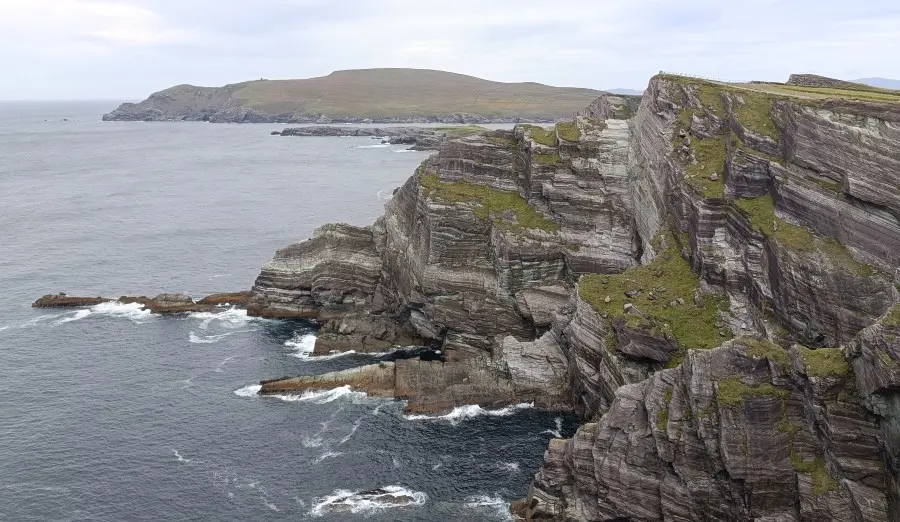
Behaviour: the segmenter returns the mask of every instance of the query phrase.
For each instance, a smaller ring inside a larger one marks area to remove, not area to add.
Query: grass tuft
[[[576,143],[580,141],[581,133],[576,123],[574,122],[559,122],[556,126],[556,131],[559,138],[568,142],[572,142]]]
[[[554,166],[560,166],[564,165],[562,158],[556,153],[550,154],[532,153],[532,160],[536,163],[543,165]]]
[[[725,185],[724,180],[724,172],[726,155],[725,136],[719,136],[714,138],[704,139],[693,139],[691,144],[697,163],[687,163],[685,167],[686,181],[701,190],[705,196],[720,199],[724,198]],[[715,172],[719,178],[714,182],[708,178]]]
[[[758,339],[751,337],[742,337],[736,341],[748,347],[747,353],[752,357],[763,358],[773,361],[784,367],[791,367],[790,357],[787,351],[780,346],[766,339]]]
[[[556,132],[545,129],[545,128],[533,125],[526,125],[525,127],[529,132],[531,139],[540,144],[549,147],[558,147],[558,142]]]
[[[790,394],[789,390],[775,387],[770,384],[763,384],[755,387],[746,385],[741,381],[740,376],[735,375],[717,382],[717,399],[720,404],[724,406],[735,406],[743,403],[744,399],[748,397],[770,396],[775,397],[785,398]]]
[[[841,350],[837,348],[821,348],[813,350],[803,346],[799,346],[799,352],[804,362],[809,376],[822,377],[832,376],[839,377],[847,376],[850,370],[849,366]]]
[[[779,141],[779,132],[772,119],[773,107],[776,97],[764,93],[746,90],[741,90],[738,94],[743,102],[733,109],[735,116],[740,124],[747,129],[757,134],[769,137],[775,141]]]

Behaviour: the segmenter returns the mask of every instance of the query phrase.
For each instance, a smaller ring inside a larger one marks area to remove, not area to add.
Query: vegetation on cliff
[[[423,188],[425,196],[448,202],[473,204],[476,217],[483,220],[493,219],[497,226],[508,231],[519,231],[523,229],[537,229],[553,233],[560,228],[558,224],[540,213],[516,192],[498,190],[488,186],[461,181],[449,183],[440,181],[438,175],[423,173],[420,177],[420,183]],[[507,222],[507,216],[514,216],[514,222]]]
[[[632,268],[619,274],[589,275],[582,277],[579,283],[579,296],[599,312],[610,317],[627,316],[632,325],[642,322],[640,316],[627,313],[626,303],[636,307],[639,313],[650,318],[673,334],[682,350],[691,348],[702,349],[712,348],[722,343],[727,337],[722,337],[717,326],[719,309],[723,302],[721,298],[714,296],[699,296],[695,303],[694,296],[699,286],[699,277],[692,272],[690,263],[682,257],[673,236],[667,234],[659,243],[666,247],[648,264]]]

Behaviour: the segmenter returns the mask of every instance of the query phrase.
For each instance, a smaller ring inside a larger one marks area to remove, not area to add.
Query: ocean
[[[302,138],[269,136],[282,125],[102,122],[99,117],[119,102],[0,103],[0,521],[243,520],[507,520],[507,502],[524,496],[550,438],[574,432],[574,418],[525,407],[486,412],[477,407],[461,408],[442,418],[405,417],[401,404],[342,389],[278,397],[257,397],[253,387],[260,379],[329,371],[391,358],[391,354],[310,358],[315,326],[304,322],[253,319],[240,310],[155,317],[131,305],[105,304],[83,309],[31,309],[30,303],[45,293],[111,296],[183,291],[194,296],[248,289],[262,264],[280,247],[309,236],[317,226],[333,221],[367,225],[383,212],[383,204],[428,153],[406,152],[368,138]]]

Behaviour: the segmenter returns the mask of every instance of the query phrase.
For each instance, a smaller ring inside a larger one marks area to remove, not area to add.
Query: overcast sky
[[[874,76],[900,78],[900,3],[896,0],[747,0],[740,2],[717,0],[372,0],[0,0],[0,99],[142,99],[150,93],[175,84],[218,85],[263,77],[271,79],[320,76],[341,68],[404,67],[441,69],[502,81],[531,81],[564,86],[643,89],[651,75],[663,70],[734,80],[762,79],[784,81],[790,72],[812,72],[847,79]]]

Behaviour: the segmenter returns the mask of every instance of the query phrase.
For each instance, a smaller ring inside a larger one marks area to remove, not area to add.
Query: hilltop
[[[153,94],[141,103],[125,103],[102,118],[108,122],[113,120],[317,123],[340,122],[424,122],[471,123],[528,121],[555,121],[568,118],[602,94],[599,90],[547,86],[536,83],[502,83],[449,72],[418,69],[365,69],[338,71],[322,77],[292,80],[259,80],[217,87],[178,85]]]

